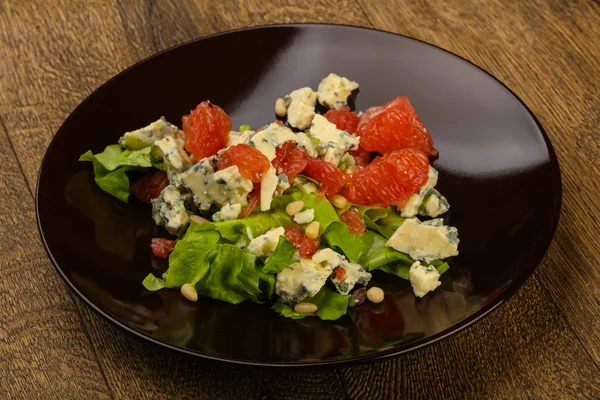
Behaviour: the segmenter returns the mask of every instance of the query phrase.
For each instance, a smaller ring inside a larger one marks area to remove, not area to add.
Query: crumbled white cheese
[[[407,254],[412,258],[416,260],[422,260],[426,262],[458,255],[458,232],[455,227],[445,226],[441,219],[435,219],[421,223],[417,218],[410,218],[405,220],[390,238],[386,244],[394,249]]]
[[[227,203],[219,211],[213,214],[212,218],[214,222],[219,222],[223,221],[234,220],[238,218],[241,213],[242,209],[242,204],[231,204]]]
[[[354,263],[348,262],[346,258],[342,255],[329,248],[324,248],[326,249],[319,250],[312,256],[312,261],[316,263],[325,265],[332,268],[332,270],[336,268],[343,268],[345,273],[344,279],[338,280],[336,275],[332,275],[331,280],[338,291],[342,294],[346,295],[357,285],[367,285],[371,278],[371,274],[363,269],[361,265]]]
[[[309,87],[299,89],[295,90],[288,95],[286,99],[289,103],[287,113],[288,122],[291,126],[301,130],[307,129],[310,125],[312,120],[315,115],[315,107],[317,98],[317,94]]]
[[[167,185],[161,192],[158,198],[152,200],[152,216],[156,224],[164,227],[170,233],[176,235],[181,235],[189,223],[189,218],[185,207],[184,202],[178,189],[172,185]]]
[[[212,204],[216,204],[220,206],[227,204],[245,204],[248,194],[252,191],[253,187],[252,181],[245,178],[240,174],[237,166],[232,166],[219,171],[215,172],[210,159],[206,158],[201,160],[186,171],[181,176],[184,186],[190,190],[194,196],[194,201],[201,210],[208,210]]]
[[[312,260],[303,258],[298,262],[296,262],[280,271],[277,275],[275,287],[275,292],[279,297],[282,302],[292,305],[297,303],[307,297],[311,297],[317,294],[325,284],[333,269],[329,265],[316,263]]]
[[[275,150],[287,141],[297,141],[297,135],[288,128],[275,123],[272,123],[264,129],[256,133],[249,139],[250,145],[254,147],[267,157],[271,161],[275,158],[276,154]]]
[[[247,247],[247,251],[251,253],[260,258],[265,258],[272,254],[277,246],[278,242],[280,236],[284,235],[285,231],[284,227],[279,227],[270,230],[263,234],[251,240]]]
[[[411,267],[409,271],[409,276],[410,282],[416,296],[421,297],[434,290],[442,283],[439,281],[440,275],[434,266],[427,266],[423,265],[417,260]]]
[[[315,216],[315,210],[310,208],[298,213],[294,216],[294,221],[298,224],[307,224],[313,221]]]
[[[163,116],[160,119],[152,123],[147,126],[134,131],[126,132],[119,140],[119,144],[126,149],[135,150],[143,149],[143,148],[151,146],[157,141],[167,136],[171,136],[179,129],[174,125],[170,124]]]
[[[330,122],[321,115],[315,115],[310,130],[311,136],[319,140],[321,144],[317,145],[317,149],[322,159],[336,165],[338,165],[342,157],[347,151],[359,149],[359,137],[354,136],[344,131],[337,129],[336,125]]]
[[[311,140],[306,133],[302,132],[298,132],[296,135],[296,140],[298,149],[305,151],[309,156],[313,157],[317,157],[318,153],[314,145]]]
[[[432,217],[436,217],[445,213],[449,210],[450,206],[446,198],[440,194],[436,189],[430,189],[429,193],[421,206],[419,213],[422,215]]]
[[[268,171],[263,174],[261,181],[260,204],[261,211],[266,211],[270,210],[272,200],[278,184],[278,179],[275,168],[271,165]]]
[[[332,109],[339,109],[346,105],[347,105],[347,100],[351,93],[359,87],[358,83],[333,73],[331,73],[320,82],[317,93],[319,103]]]
[[[232,131],[229,133],[227,143],[227,147],[228,147],[240,144],[248,144],[250,143],[250,139],[254,136],[255,132],[250,130],[249,130],[242,132]]]
[[[422,204],[423,200],[432,188],[437,184],[438,178],[438,172],[433,167],[429,166],[428,179],[424,186],[416,193],[409,198],[405,203],[401,210],[401,216],[407,218],[414,217],[418,212],[419,208]]]

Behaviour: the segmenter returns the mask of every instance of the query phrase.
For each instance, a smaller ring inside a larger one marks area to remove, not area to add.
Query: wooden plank
[[[440,343],[396,359],[377,365],[346,369],[342,375],[351,398],[414,398],[473,399],[544,399],[554,398],[585,399],[598,398],[600,391],[599,371],[565,319],[537,279],[531,278],[521,289],[518,294],[485,319],[464,331]]]
[[[548,291],[596,362],[600,366],[600,271],[597,267],[600,263],[600,209],[597,189],[600,178],[600,138],[597,131],[600,121],[600,99],[596,93],[600,84],[600,7],[597,2],[585,0],[562,2],[539,0],[525,2],[487,1],[484,7],[478,0],[434,2],[404,2],[359,0],[372,23],[377,28],[407,35],[438,45],[462,56],[491,72],[512,89],[530,106],[545,128],[555,147],[561,165],[563,184],[563,210],[554,245],[540,267],[537,278]]]
[[[110,398],[110,393],[77,310],[64,285],[50,263],[38,237],[32,195],[25,181],[10,141],[4,129],[0,124],[0,154],[4,161],[0,178],[0,278],[0,398]]]

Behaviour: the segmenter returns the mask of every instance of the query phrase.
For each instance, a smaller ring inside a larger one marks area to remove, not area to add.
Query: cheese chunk
[[[386,245],[407,254],[412,258],[416,260],[422,260],[426,262],[458,255],[457,247],[459,242],[457,229],[453,227],[444,226],[442,219],[435,219],[421,223],[417,218],[410,218],[405,220],[389,239]]]
[[[254,136],[255,132],[250,130],[242,132],[232,131],[231,131],[228,136],[227,143],[227,147],[233,146],[239,144],[248,144],[250,143],[250,139]]]
[[[346,258],[342,255],[329,248],[324,248],[326,249],[319,250],[313,255],[312,260],[313,262],[331,267],[333,272],[334,269],[339,267],[344,269],[345,276],[343,280],[338,280],[336,275],[332,275],[331,280],[339,293],[346,295],[357,285],[367,285],[371,278],[371,274],[365,270],[361,265],[354,263],[348,262]]]
[[[288,123],[293,127],[302,130],[307,129],[310,125],[312,120],[315,115],[315,107],[317,98],[317,94],[309,87],[299,89],[295,90],[286,96],[286,100],[289,104],[287,110]]]
[[[438,172],[433,167],[429,166],[428,179],[424,186],[416,193],[409,198],[405,203],[401,210],[401,216],[407,218],[413,217],[417,214],[422,203],[424,199],[431,189],[437,184],[438,178]]]
[[[271,255],[277,246],[280,236],[284,235],[285,231],[284,227],[279,227],[270,230],[263,234],[251,240],[247,247],[247,251],[251,253],[260,258],[265,258]]]
[[[303,258],[298,262],[296,262],[280,271],[277,275],[275,287],[275,292],[279,297],[282,302],[293,305],[307,297],[311,297],[317,294],[325,284],[333,269],[329,265],[316,263],[310,259]]]
[[[440,275],[434,266],[427,266],[423,265],[417,260],[411,267],[409,271],[409,276],[410,282],[416,296],[421,297],[434,290],[442,283],[439,281]]]
[[[214,181],[221,186],[221,189],[226,199],[225,203],[236,204],[245,204],[248,195],[253,189],[253,185],[252,181],[244,177],[240,174],[237,166],[234,165],[214,173]]]
[[[247,200],[247,195],[252,191],[253,187],[252,181],[245,178],[239,174],[239,169],[235,165],[224,169],[220,171],[215,172],[210,158],[206,158],[201,160],[182,174],[181,178],[184,186],[192,192],[195,204],[202,210],[208,210],[212,204],[216,204],[220,206],[227,204],[246,204]]]
[[[181,235],[185,230],[189,222],[189,218],[185,208],[184,201],[178,189],[172,185],[168,185],[161,192],[158,198],[152,200],[152,216],[156,224],[164,227],[170,233],[176,235]]]
[[[132,150],[139,150],[153,145],[157,141],[167,136],[171,136],[178,130],[177,126],[171,124],[162,116],[160,119],[152,123],[147,126],[134,131],[126,132],[118,141],[120,145],[124,148]]]
[[[436,189],[430,189],[429,193],[423,202],[419,210],[419,214],[426,216],[432,217],[436,217],[445,213],[448,211],[450,206],[446,198],[440,194]]]
[[[270,210],[271,205],[273,197],[278,185],[279,181],[275,171],[275,168],[271,165],[268,171],[263,174],[261,181],[260,204],[261,211],[266,211]]]
[[[359,138],[337,128],[336,126],[321,115],[315,115],[311,125],[310,132],[311,136],[321,141],[317,146],[317,150],[322,159],[331,163],[337,166],[345,152],[352,150],[356,150],[359,146]]]
[[[213,214],[212,218],[214,222],[219,222],[223,221],[234,220],[238,218],[241,213],[242,209],[242,204],[225,204],[219,211]]]
[[[294,216],[294,221],[298,224],[307,224],[313,221],[315,216],[315,210],[310,208],[298,213]]]
[[[180,174],[189,168],[191,164],[186,154],[183,153],[183,139],[172,136],[168,136],[156,141],[154,144],[159,151],[162,157],[170,183],[176,186],[181,186],[181,179]]]
[[[358,83],[333,73],[331,73],[321,81],[318,87],[317,95],[319,103],[332,109],[339,109],[347,105],[347,100],[351,93],[359,87]]]
[[[262,130],[253,135],[249,140],[250,141],[250,145],[254,147],[267,157],[271,162],[276,156],[275,150],[287,141],[296,141],[297,138],[295,133],[288,128],[274,123],[272,123]]]

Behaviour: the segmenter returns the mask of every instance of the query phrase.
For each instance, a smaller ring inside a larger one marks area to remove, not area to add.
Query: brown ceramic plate
[[[37,213],[40,232],[51,260],[70,288],[97,312],[124,329],[156,344],[197,356],[237,363],[268,366],[336,365],[397,355],[428,345],[462,329],[489,313],[519,288],[541,260],[550,243],[557,224],[561,201],[561,186],[558,162],[547,136],[533,114],[509,89],[485,72],[461,58],[431,45],[399,35],[352,27],[320,25],[291,25],[254,28],[220,34],[181,45],[153,56],[124,71],[97,89],[68,117],[49,146],[40,171],[37,192]],[[283,319],[265,305],[243,304],[235,306],[204,298],[194,305],[184,300],[176,290],[147,294],[140,283],[150,271],[159,271],[166,266],[152,257],[148,243],[158,232],[151,219],[149,207],[136,201],[124,204],[101,191],[94,185],[89,165],[76,161],[88,148],[98,153],[126,132],[145,125],[162,116],[175,123],[199,102],[208,98],[228,111],[235,127],[245,123],[256,127],[274,119],[274,99],[296,88],[316,85],[331,71],[360,82],[356,110],[384,103],[399,95],[408,95],[432,135],[441,157],[433,163],[440,172],[439,188],[452,204],[445,221],[460,230],[460,255],[454,259],[440,289],[417,301],[407,282],[385,274],[374,276],[373,282],[386,290],[385,302],[357,307],[339,321],[326,322],[310,317],[299,321]]]

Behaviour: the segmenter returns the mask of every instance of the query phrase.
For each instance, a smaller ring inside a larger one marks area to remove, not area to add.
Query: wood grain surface
[[[205,1],[145,0],[0,0],[0,153],[4,162],[0,183],[0,398],[85,399],[89,398],[312,399],[470,398],[475,399],[600,398],[600,120],[600,6],[593,0],[534,0],[526,2],[463,0],[402,2],[398,0],[269,0]],[[70,294],[48,260],[37,235],[33,199],[38,168],[47,145],[63,120],[90,92],[122,69],[156,52],[197,37],[240,27],[287,22],[325,22],[365,26],[405,34],[440,46],[464,57],[497,76],[530,106],[550,135],[561,163],[564,197],[560,224],[554,242],[539,268],[515,296],[482,322],[442,342],[403,357],[359,367],[311,372],[260,370],[209,363],[157,348],[115,328]]]

